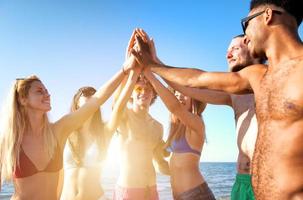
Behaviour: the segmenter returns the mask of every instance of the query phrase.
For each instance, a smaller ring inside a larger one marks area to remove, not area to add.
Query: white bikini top
[[[86,151],[84,156],[82,160],[82,165],[80,166],[78,166],[74,159],[72,155],[72,152],[69,144],[66,144],[64,150],[64,158],[63,156],[64,162],[64,169],[74,168],[85,167],[101,167],[102,163],[99,158],[99,154],[98,152],[99,150],[97,144],[94,142],[93,142]]]

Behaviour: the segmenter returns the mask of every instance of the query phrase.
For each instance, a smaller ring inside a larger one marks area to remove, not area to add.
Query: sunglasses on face
[[[249,21],[262,14],[267,10],[265,10],[260,12],[259,12],[247,17],[246,17],[241,20],[242,30],[243,28],[243,32],[245,35],[245,32],[248,26]],[[272,9],[273,13],[279,14],[282,14],[282,12],[277,10],[273,10]]]
[[[147,87],[135,86],[134,90],[135,92],[140,94],[144,92],[150,92],[153,90],[151,88]]]

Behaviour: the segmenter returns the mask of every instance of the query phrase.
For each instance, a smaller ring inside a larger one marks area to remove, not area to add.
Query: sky
[[[72,97],[79,87],[90,85],[98,88],[115,74],[121,67],[124,61],[125,50],[133,29],[137,27],[143,28],[154,40],[159,58],[167,65],[182,67],[194,67],[209,71],[227,71],[227,63],[225,57],[227,48],[232,37],[242,33],[240,19],[248,15],[249,1],[237,0],[224,1],[196,0],[179,1],[173,0],[133,1],[103,0],[97,1],[89,0],[85,1],[73,0],[54,0],[50,1],[42,0],[26,0],[1,0],[0,5],[0,102],[3,106],[10,87],[16,78],[24,77],[34,74],[39,76],[48,89],[51,95],[52,109],[49,114],[51,121],[55,121],[68,112]],[[214,106],[208,105],[206,110],[203,114],[206,126],[207,142],[203,149],[201,161],[227,162],[236,162],[237,152],[234,114],[231,108],[224,106]],[[150,109],[152,116],[163,124],[166,138],[168,129],[168,113],[163,103],[159,99]],[[110,115],[111,98],[102,107],[102,112],[105,119],[109,119]],[[302,26],[300,32],[301,39],[303,34]]]

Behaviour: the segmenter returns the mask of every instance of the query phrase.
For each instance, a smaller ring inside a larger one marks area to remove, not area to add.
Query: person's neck
[[[29,120],[29,126],[27,131],[26,131],[28,135],[30,135],[38,137],[42,135],[43,133],[44,117],[44,113],[40,111],[30,110],[31,111],[27,112],[28,122]]]
[[[301,41],[297,33],[298,32],[292,32],[286,29],[280,29],[278,30],[277,30],[271,35],[267,41],[266,51],[265,53],[268,60],[269,65],[274,68],[284,62],[303,56],[303,46]]]
[[[145,117],[148,115],[149,109],[149,108],[143,106],[133,105],[133,110],[138,116]]]

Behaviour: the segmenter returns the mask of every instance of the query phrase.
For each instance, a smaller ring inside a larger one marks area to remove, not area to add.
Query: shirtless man
[[[163,157],[163,147],[164,143],[162,138],[163,134],[163,126],[149,114],[149,108],[156,98],[156,94],[151,86],[144,77],[139,76],[141,69],[137,68],[130,75],[120,95],[121,96],[126,96],[121,100],[125,102],[116,102],[119,104],[125,105],[125,108],[121,114],[121,118],[118,124],[118,140],[120,145],[121,159],[120,173],[114,195],[114,200],[131,200],[135,199],[150,200],[159,200],[156,184],[156,175],[153,160],[155,160],[158,165],[160,173],[169,174],[169,169],[168,164]],[[130,96],[132,106],[131,108],[127,108],[126,104]]]
[[[251,182],[251,164],[258,130],[255,112],[255,103],[253,94],[241,95],[234,95],[223,92],[211,90],[185,87],[175,84],[171,84],[172,87],[186,95],[203,102],[218,105],[225,105],[229,106],[234,110],[236,126],[238,150],[239,150],[237,162],[237,173],[236,181],[233,187],[231,195],[231,200],[255,200]],[[229,45],[226,57],[229,65],[229,71],[236,72],[252,64],[262,63],[262,60],[252,58],[246,44],[244,44],[244,35],[239,35],[234,37]]]
[[[151,67],[152,71],[169,80],[181,85],[219,90],[237,94],[254,92],[256,104],[256,113],[258,121],[258,134],[252,167],[252,181],[256,199],[263,200],[303,200],[303,194],[303,87],[301,82],[303,75],[303,45],[299,37],[298,28],[302,20],[302,0],[273,0],[269,1],[253,0],[248,17],[242,20],[243,29],[247,37],[245,41],[252,55],[268,59],[268,67],[261,65],[254,65],[235,72],[226,73],[222,72],[206,72],[196,69],[175,68],[155,63],[148,52],[149,46],[138,36],[139,51],[131,51],[141,65]]]

